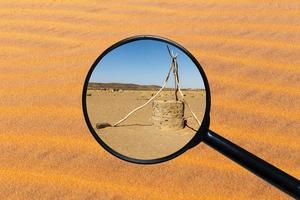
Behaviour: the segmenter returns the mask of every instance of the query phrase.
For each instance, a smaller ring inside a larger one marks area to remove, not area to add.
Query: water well
[[[154,100],[152,106],[152,116],[153,124],[156,128],[161,129],[177,130],[185,128],[184,127],[184,104],[182,101],[170,100]]]

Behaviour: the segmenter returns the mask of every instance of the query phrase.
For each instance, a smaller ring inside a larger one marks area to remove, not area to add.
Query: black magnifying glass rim
[[[98,143],[107,151],[113,155],[125,161],[138,164],[154,164],[164,162],[172,159],[180,155],[189,149],[193,147],[201,141],[201,135],[208,131],[209,123],[210,120],[209,117],[211,102],[210,90],[208,81],[205,73],[201,65],[196,59],[189,51],[179,44],[169,39],[163,37],[152,35],[139,35],[131,37],[122,40],[114,44],[105,50],[95,61],[92,65],[87,74],[85,80],[82,93],[82,107],[85,120],[88,127],[93,136]],[[89,119],[87,110],[86,101],[86,96],[89,82],[91,75],[96,67],[103,57],[113,50],[121,46],[131,42],[137,41],[139,40],[152,40],[164,42],[172,45],[176,47],[186,54],[193,62],[197,67],[200,73],[204,83],[206,95],[206,104],[205,111],[202,123],[197,131],[191,140],[187,144],[177,151],[171,154],[164,157],[152,159],[142,159],[132,158],[124,155],[114,150],[105,143],[99,136],[94,129]]]

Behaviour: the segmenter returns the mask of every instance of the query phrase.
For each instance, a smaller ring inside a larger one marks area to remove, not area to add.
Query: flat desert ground
[[[116,92],[96,90],[87,91],[91,96],[86,96],[87,113],[91,124],[99,137],[111,148],[117,152],[132,158],[147,160],[162,158],[172,154],[184,147],[195,135],[199,127],[197,121],[193,118],[192,114],[185,105],[185,110],[184,117],[187,121],[187,125],[183,129],[173,130],[163,127],[156,127],[153,125],[152,114],[153,110],[151,102],[143,108],[132,114],[128,119],[121,123],[116,127],[108,127],[101,129],[96,128],[96,123],[107,123],[114,124],[126,116],[131,111],[147,102],[158,91],[149,91],[127,90]],[[199,121],[202,121],[205,110],[205,91],[183,91],[185,100],[186,100]],[[163,91],[153,100],[174,100],[175,96],[173,91]]]
[[[300,179],[300,77],[300,0],[279,1],[269,0],[260,1],[252,0],[235,1],[231,0],[188,0],[160,1],[156,0],[95,1],[28,1],[0,1],[0,162],[0,199],[173,199],[285,199],[291,199],[290,197],[204,144],[200,144],[174,159],[164,163],[153,165],[137,165],[120,160],[103,150],[92,136],[84,120],[82,108],[82,93],[84,80],[91,66],[99,55],[108,47],[124,38],[140,34],[152,34],[166,37],[177,42],[190,51],[201,64],[208,78],[211,91],[211,129],[260,157],[270,162],[294,176]]]

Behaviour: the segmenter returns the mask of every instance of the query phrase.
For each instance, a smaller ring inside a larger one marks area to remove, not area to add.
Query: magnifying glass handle
[[[224,138],[210,130],[204,135],[203,142],[212,147],[224,155],[228,157],[234,161],[238,163],[247,169],[260,177],[283,191],[297,199],[300,199],[300,181],[288,174],[267,162],[258,157],[235,144]]]

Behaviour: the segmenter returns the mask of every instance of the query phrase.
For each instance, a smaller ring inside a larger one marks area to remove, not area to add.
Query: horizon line
[[[130,85],[145,86],[151,86],[162,87],[161,85],[151,84],[142,84],[132,83],[114,82],[90,82],[87,84],[117,84]],[[184,87],[180,89],[200,89],[205,90],[205,88],[197,87]],[[165,87],[169,89],[173,87]]]

